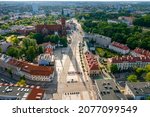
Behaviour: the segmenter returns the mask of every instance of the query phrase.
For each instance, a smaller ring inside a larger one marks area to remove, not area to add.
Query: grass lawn
[[[100,57],[110,58],[115,56],[119,56],[119,54],[111,51],[110,50],[98,47],[97,49],[96,47],[96,51]]]

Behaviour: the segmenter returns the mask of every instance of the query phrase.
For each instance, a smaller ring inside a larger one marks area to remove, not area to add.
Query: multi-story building
[[[109,45],[109,49],[121,54],[128,54],[130,50],[126,45],[121,44],[117,42],[113,42]]]
[[[27,79],[35,81],[45,81],[49,82],[53,80],[54,76],[54,67],[40,66],[39,66],[35,64],[29,63],[25,61],[21,61],[14,59],[10,59],[7,63],[7,68],[11,69],[14,75],[15,74],[22,76],[25,76]]]
[[[87,51],[84,55],[86,67],[88,71],[88,75],[93,76],[98,76],[100,72],[99,69],[99,65],[97,60],[92,53]]]
[[[123,56],[121,57],[114,57],[110,59],[108,59],[109,62],[113,64],[117,65],[118,69],[121,70],[128,70],[129,68],[140,67],[144,67],[149,64],[150,64],[150,56],[145,56],[137,57],[127,56]]]
[[[32,32],[35,32],[35,27],[33,26],[24,26],[24,27],[16,30],[16,32],[23,35],[27,35]]]
[[[117,19],[120,20],[122,22],[127,24],[128,25],[132,25],[133,24],[133,20],[136,18],[132,17],[122,16]]]
[[[83,39],[84,37],[85,42],[86,41],[94,40],[99,46],[104,47],[108,47],[111,43],[111,38],[101,35],[95,34],[85,33]]]
[[[10,46],[12,46],[12,43],[4,41],[5,40],[1,40],[0,43],[0,48],[3,50],[1,51],[5,53]]]
[[[54,55],[53,54],[53,50],[51,48],[47,48],[47,50],[46,48],[44,53],[39,55],[38,58],[38,63],[39,65],[48,66],[54,66],[55,62]]]
[[[149,95],[150,97],[150,82],[127,82],[125,88],[125,95],[131,99],[138,100],[143,100],[147,98]]]
[[[134,57],[146,56],[150,56],[150,51],[143,49],[139,48],[135,48],[134,50],[129,53]]]
[[[27,86],[29,85],[21,87],[13,84],[6,84],[0,83],[0,100],[41,100],[45,97],[44,96],[45,91],[41,88],[38,86]]]
[[[66,34],[66,20],[63,18],[61,18],[61,24],[48,25],[44,24],[45,25],[37,25],[36,28],[36,32],[39,33],[46,35],[51,34],[53,34],[61,36],[65,36]]]
[[[42,46],[44,50],[49,48],[54,50],[56,48],[56,44],[49,42],[45,43],[39,45]]]
[[[117,85],[114,81],[114,80],[111,79],[107,80],[101,79],[99,80],[95,80],[96,86],[97,98],[101,100],[126,100],[127,99],[120,91]]]

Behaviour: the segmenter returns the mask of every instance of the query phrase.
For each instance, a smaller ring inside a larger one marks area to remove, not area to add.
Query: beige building
[[[108,60],[110,63],[117,65],[118,69],[121,70],[126,70],[130,68],[139,67],[144,67],[149,64],[150,64],[150,56],[146,56],[148,57],[144,56],[138,57],[127,56],[123,56],[121,57],[114,57]]]
[[[99,69],[98,61],[97,60],[91,52],[86,52],[84,55],[86,66],[86,67],[88,70],[88,75],[93,76],[98,76],[100,72]]]

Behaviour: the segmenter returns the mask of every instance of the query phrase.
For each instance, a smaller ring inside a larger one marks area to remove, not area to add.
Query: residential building
[[[98,90],[96,90],[98,98],[97,96],[97,98],[101,100],[126,100],[127,99],[120,91],[117,85],[114,81],[113,79],[105,80],[106,79],[102,79],[98,80],[95,80],[96,85],[96,89]]]
[[[10,46],[12,46],[12,43],[4,41],[5,40],[0,40],[0,48],[1,48],[3,53],[5,53]]]
[[[12,84],[6,84],[0,83],[0,100],[42,100],[44,96],[45,91],[41,88],[38,86],[32,86],[26,85],[28,86],[22,86],[22,87]]]
[[[94,40],[96,43],[97,44],[102,47],[108,47],[111,43],[111,38],[101,35],[88,33],[85,33],[83,37],[85,41],[89,41]]]
[[[91,52],[87,51],[84,55],[84,56],[86,67],[88,71],[88,75],[93,76],[98,76],[100,72],[99,69],[99,65],[97,60],[93,54]]]
[[[53,54],[53,50],[51,48],[47,48],[46,50],[45,48],[45,53],[39,55],[38,58],[38,64],[44,66],[54,66],[55,62],[54,55]]]
[[[49,48],[50,49],[54,50],[56,48],[56,44],[49,42],[45,43],[39,45],[42,46],[44,50]]]
[[[150,97],[150,82],[127,82],[125,88],[125,95],[127,95],[130,99],[139,100],[145,100],[149,95]]]
[[[24,26],[23,28],[16,30],[16,32],[23,35],[27,35],[32,32],[35,32],[35,27],[33,26]]]
[[[130,50],[126,45],[121,44],[117,42],[113,42],[109,45],[109,49],[121,54],[127,54],[131,51]]]
[[[4,35],[11,32],[12,31],[8,29],[4,30],[0,29],[0,34],[3,35]]]
[[[114,57],[110,59],[108,59],[109,62],[113,64],[117,65],[118,69],[121,70],[127,70],[131,68],[138,67],[144,67],[149,64],[150,64],[150,56],[145,56],[137,57],[127,56],[123,56],[121,57]]]
[[[51,34],[60,35],[61,36],[65,36],[66,34],[66,20],[63,18],[61,18],[61,24],[45,25],[47,24],[41,25],[37,25],[36,28],[36,32],[39,33],[46,35]]]
[[[150,56],[150,51],[143,49],[139,48],[135,48],[134,50],[129,53],[134,57],[146,56]]]
[[[135,18],[131,16],[132,17],[122,16],[117,19],[120,20],[122,22],[127,24],[128,25],[132,25],[133,23],[133,21]]]
[[[63,14],[62,15],[70,17],[74,17],[76,12],[75,13],[75,9],[63,9],[62,13],[63,11]]]
[[[49,82],[53,80],[54,76],[54,67],[40,66],[39,66],[35,64],[29,63],[25,61],[21,61],[14,59],[10,59],[7,63],[7,68],[10,68],[12,70],[13,74],[16,74],[21,76],[25,76],[27,79],[35,81],[45,81]]]

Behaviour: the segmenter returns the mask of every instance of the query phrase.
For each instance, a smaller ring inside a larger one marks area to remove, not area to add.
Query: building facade
[[[126,56],[121,56],[123,57],[114,57],[108,60],[110,63],[117,65],[118,69],[121,70],[127,70],[131,68],[140,67],[144,67],[149,64],[150,64],[150,56],[145,57],[147,56],[138,57]]]
[[[42,100],[44,96],[45,92],[43,89],[38,86],[32,86],[26,85],[28,86],[23,86],[21,87],[14,84],[6,84],[0,83],[0,100]]]
[[[93,76],[99,76],[100,72],[99,69],[99,65],[97,60],[91,52],[87,52],[84,54],[85,64],[88,71],[88,75]]]
[[[85,33],[83,37],[85,41],[86,40],[87,41],[94,40],[99,46],[104,47],[108,47],[111,43],[111,38],[101,35],[95,34]]]
[[[127,54],[131,51],[130,50],[126,45],[121,44],[117,42],[113,42],[109,45],[109,49],[121,54]]]
[[[134,50],[129,53],[134,57],[146,56],[150,56],[150,51],[143,49],[139,48],[135,48]]]
[[[149,95],[150,97],[150,82],[127,82],[125,88],[125,95],[126,95],[132,99],[137,100],[145,100]]]

